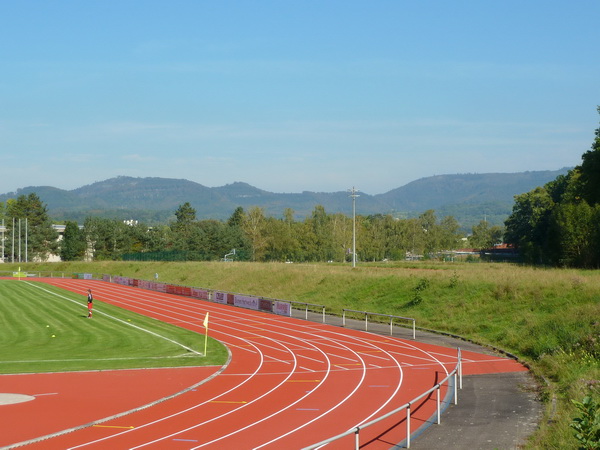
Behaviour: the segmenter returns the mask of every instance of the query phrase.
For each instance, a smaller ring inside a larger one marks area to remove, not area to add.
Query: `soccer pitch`
[[[178,327],[96,300],[94,318],[87,319],[86,297],[42,283],[26,281],[0,280],[0,374],[53,372],[137,368],[179,367],[186,366],[224,365],[228,356],[227,349],[218,341],[208,338],[207,356],[204,356],[204,335]],[[103,314],[97,314],[100,308]]]

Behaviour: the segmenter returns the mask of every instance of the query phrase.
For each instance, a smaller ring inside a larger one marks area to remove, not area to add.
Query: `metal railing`
[[[308,316],[309,308],[318,309],[319,311],[322,315],[322,323],[326,323],[326,308],[324,305],[320,305],[302,302],[292,301],[286,300],[282,300],[292,305],[292,307],[295,307],[295,305],[300,305],[304,306],[305,315],[305,319],[308,320]],[[297,309],[301,309],[299,308],[294,308]]]
[[[365,331],[368,331],[368,316],[377,316],[388,317],[390,320],[390,335],[393,335],[393,331],[394,319],[410,321],[412,322],[413,339],[416,339],[416,320],[413,318],[377,313],[347,309],[342,309],[342,314],[343,326],[346,326],[346,312],[356,313],[365,315]]]
[[[453,378],[454,392],[454,404],[458,404],[458,388],[462,389],[462,372],[461,351],[459,347],[457,350],[457,363],[455,368],[440,382],[427,391],[398,408],[364,424],[352,428],[345,432],[304,448],[303,450],[313,450],[321,447],[353,434],[355,435],[355,444],[354,448],[357,450],[360,448],[360,431],[401,412],[406,410],[406,414],[405,418],[406,424],[406,448],[410,448],[411,438],[410,426],[411,424],[411,406],[418,402],[425,397],[436,391],[436,423],[441,424],[441,407],[440,392],[441,386],[448,381],[448,389],[450,385],[449,379]]]

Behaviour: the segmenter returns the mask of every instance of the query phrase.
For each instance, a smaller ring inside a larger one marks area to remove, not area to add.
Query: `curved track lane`
[[[43,279],[42,281],[82,294],[82,309],[85,305],[84,292],[91,287],[96,297],[95,309],[100,312],[104,301],[170,323],[203,333],[203,322],[206,312],[210,313],[209,335],[225,344],[231,351],[231,361],[220,374],[208,382],[157,405],[104,423],[102,427],[92,426],[38,443],[46,448],[300,448],[345,431],[402,405],[444,378],[457,362],[454,350],[415,343],[198,300],[95,281],[63,279]],[[362,432],[361,443],[369,442],[368,448],[387,448],[405,439],[405,418],[401,415]],[[413,407],[412,430],[417,429],[435,412],[435,399],[424,399],[421,405]],[[351,436],[332,444],[330,448],[347,448],[354,444]],[[462,355],[475,360],[486,355]]]

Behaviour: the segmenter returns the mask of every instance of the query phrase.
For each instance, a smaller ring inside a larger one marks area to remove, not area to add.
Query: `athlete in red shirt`
[[[93,297],[91,289],[88,289],[87,299],[88,309],[88,318],[92,318],[93,301]]]

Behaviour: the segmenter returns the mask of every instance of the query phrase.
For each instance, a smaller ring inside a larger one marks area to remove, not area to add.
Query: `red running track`
[[[112,320],[102,314],[102,301],[202,333],[205,314],[210,311],[209,335],[225,344],[230,349],[231,359],[224,368],[151,369],[146,370],[0,376],[0,391],[32,395],[36,400],[21,404],[0,406],[0,447],[75,428],[79,429],[40,441],[31,446],[47,449],[83,448],[135,449],[140,448],[196,449],[201,448],[301,448],[343,432],[401,406],[436,384],[456,366],[456,350],[330,326],[193,299],[90,280],[38,279],[44,282],[82,294],[81,308],[85,308],[85,291],[91,287],[95,294],[95,320]],[[371,449],[388,448],[406,439],[404,413],[361,432],[361,443]],[[512,360],[463,351],[463,374],[527,370]],[[435,412],[435,396],[412,407],[411,428],[412,433],[426,423]],[[332,443],[327,448],[353,448],[354,436]],[[137,409],[168,396],[172,396],[149,407]],[[94,385],[95,399],[85,394]]]

